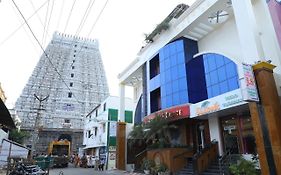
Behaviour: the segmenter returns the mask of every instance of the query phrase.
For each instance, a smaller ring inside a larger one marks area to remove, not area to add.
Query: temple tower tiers
[[[17,100],[15,108],[19,117],[21,118],[22,124],[21,129],[33,131],[36,118],[39,119],[38,128],[45,131],[61,131],[65,135],[66,131],[70,136],[72,132],[82,132],[84,117],[93,109],[105,99],[109,94],[108,86],[104,68],[99,49],[99,45],[97,40],[82,38],[63,34],[55,32],[52,39],[39,60],[21,94]],[[47,141],[54,139],[50,137]],[[40,132],[39,134],[39,143],[40,142]]]

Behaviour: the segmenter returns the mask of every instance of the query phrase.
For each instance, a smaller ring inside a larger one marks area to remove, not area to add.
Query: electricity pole
[[[46,100],[49,96],[48,94],[45,98],[40,98],[35,94],[34,93],[35,98],[39,101],[39,107],[37,109],[37,114],[35,119],[34,130],[32,134],[32,143],[31,158],[32,158],[34,153],[36,149],[35,148],[37,141],[37,139],[39,134],[39,130],[40,118],[41,120],[40,116],[40,112],[43,110],[46,110],[42,108],[42,102]]]

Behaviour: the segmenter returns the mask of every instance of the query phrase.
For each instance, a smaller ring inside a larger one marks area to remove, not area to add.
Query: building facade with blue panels
[[[196,103],[206,99],[214,97],[239,88],[239,81],[236,64],[225,56],[213,53],[207,53],[194,57],[198,52],[197,42],[189,39],[184,38],[175,41],[168,44],[159,50],[159,51],[149,62],[149,70],[145,73],[149,73],[149,78],[142,84],[149,85],[148,92],[150,95],[150,113],[186,103]]]

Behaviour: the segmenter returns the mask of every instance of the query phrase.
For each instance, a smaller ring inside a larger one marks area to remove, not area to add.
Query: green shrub
[[[230,172],[235,175],[257,175],[257,171],[255,167],[255,162],[246,160],[242,158],[239,159],[241,160],[238,160],[237,164],[231,164],[229,167]]]

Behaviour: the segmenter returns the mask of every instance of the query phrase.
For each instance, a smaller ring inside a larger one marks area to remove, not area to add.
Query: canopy
[[[13,129],[16,128],[15,124],[7,108],[1,98],[0,100],[0,125],[1,125],[9,129]]]

